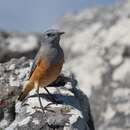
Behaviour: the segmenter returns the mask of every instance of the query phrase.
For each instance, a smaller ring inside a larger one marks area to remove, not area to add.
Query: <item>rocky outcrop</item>
[[[130,1],[126,0],[119,3],[111,6],[99,7],[88,8],[84,10],[77,13],[67,14],[69,15],[64,16],[57,26],[62,30],[66,32],[65,36],[62,40],[62,45],[64,49],[66,58],[66,64],[64,65],[64,69],[74,73],[77,80],[79,89],[73,89],[73,92],[78,99],[85,121],[90,122],[92,121],[87,118],[89,115],[89,108],[87,107],[88,101],[87,96],[89,97],[93,115],[96,127],[97,130],[126,130],[130,129],[130,110],[129,112],[130,105],[129,101],[130,97],[130,84],[129,80],[130,70],[129,68],[130,64]],[[6,81],[11,81],[12,85],[19,84],[12,79]],[[1,78],[1,84],[3,81],[9,84]],[[20,84],[24,81],[20,78]],[[4,72],[4,70],[3,71],[4,65],[0,70]],[[20,77],[24,77],[23,73],[19,72],[22,74]],[[6,74],[2,74],[0,78]],[[10,120],[14,120],[13,116]],[[82,91],[76,91],[80,89]],[[2,112],[0,109],[0,115]],[[0,44],[3,46],[5,44]],[[22,72],[26,70],[23,69]]]
[[[29,72],[32,64],[32,60],[30,60],[24,57],[17,59],[12,59],[8,62],[0,64],[0,120],[0,129],[9,130],[49,130],[54,129],[61,130],[65,129],[72,130],[94,130],[94,126],[93,121],[91,114],[90,107],[87,97],[79,90],[77,86],[77,82],[72,74],[69,73],[64,71],[58,78],[55,82],[51,84],[48,88],[53,95],[57,100],[58,104],[52,103],[52,100],[44,90],[42,87],[40,90],[40,95],[44,108],[46,105],[46,109],[43,114],[43,112],[39,104],[39,101],[36,92],[36,90],[31,91],[24,103],[17,101],[17,97],[19,94],[22,88],[23,83],[28,77]],[[63,85],[65,86],[60,86]]]
[[[18,58],[22,56],[25,56],[29,58],[33,58],[35,55],[38,49],[40,44],[39,43],[38,35],[31,33],[26,33],[14,32],[0,31],[0,62],[4,62],[10,60],[12,58]]]
[[[130,24],[130,0],[126,0],[114,5],[102,7],[95,7],[83,10],[78,13],[70,14],[66,15],[61,21],[59,25],[59,28],[67,33],[63,40],[63,45],[66,52],[66,56],[68,60],[65,66],[67,70],[71,70],[76,76],[78,80],[80,88],[90,99],[90,102],[92,106],[92,113],[93,113],[96,126],[96,129],[101,130],[125,130],[130,129],[130,110],[129,112],[130,104],[129,100],[130,98],[130,84],[129,80],[130,70]]]

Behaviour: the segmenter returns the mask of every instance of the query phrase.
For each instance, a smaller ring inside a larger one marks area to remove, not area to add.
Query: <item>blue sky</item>
[[[36,32],[37,31],[41,31],[51,27],[53,25],[65,14],[71,12],[76,12],[88,7],[96,5],[102,5],[113,4],[113,3],[118,0],[0,0],[0,28],[3,29],[9,30],[26,31],[32,31]]]

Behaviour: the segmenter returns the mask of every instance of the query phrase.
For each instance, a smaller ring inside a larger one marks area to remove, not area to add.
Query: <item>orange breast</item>
[[[58,62],[60,63],[54,64],[49,65],[46,60],[43,59],[43,58],[39,60],[38,64],[31,77],[30,80],[34,82],[38,82],[40,86],[41,86],[43,87],[48,85],[54,81],[58,77],[63,65],[64,59],[62,59]]]

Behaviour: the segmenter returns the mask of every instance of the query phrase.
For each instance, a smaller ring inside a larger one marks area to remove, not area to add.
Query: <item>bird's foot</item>
[[[54,103],[50,103],[48,104],[44,107],[35,106],[31,108],[37,111],[42,110],[43,112],[44,114],[45,112],[46,111],[55,112],[53,110],[49,109],[51,107],[48,107]]]

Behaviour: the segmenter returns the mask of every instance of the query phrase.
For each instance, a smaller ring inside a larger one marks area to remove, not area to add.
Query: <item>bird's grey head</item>
[[[44,36],[45,40],[51,44],[59,44],[60,38],[61,35],[65,33],[55,29],[50,29],[52,30],[46,30],[48,31],[44,32]]]

